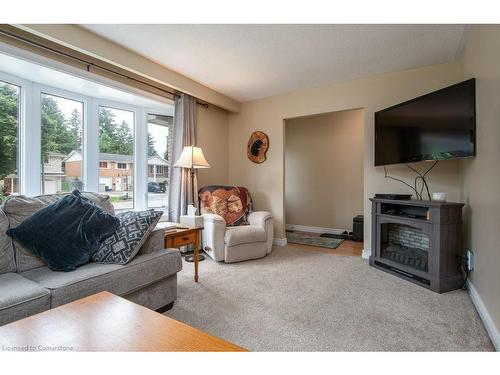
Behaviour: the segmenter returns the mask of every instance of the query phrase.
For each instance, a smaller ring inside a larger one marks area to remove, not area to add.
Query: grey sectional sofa
[[[41,259],[31,254],[5,234],[8,228],[17,226],[22,220],[40,208],[57,200],[64,195],[47,195],[33,198],[19,197],[12,198],[0,206],[0,325],[8,323],[61,305],[104,290],[108,291],[155,310],[169,308],[177,296],[177,274],[182,268],[181,254],[175,249],[164,249],[163,242],[164,235],[162,230],[153,231],[136,256],[129,264],[122,265],[89,263],[72,272],[52,272]],[[108,201],[108,196],[92,193],[83,194],[109,212],[114,213],[113,207]]]

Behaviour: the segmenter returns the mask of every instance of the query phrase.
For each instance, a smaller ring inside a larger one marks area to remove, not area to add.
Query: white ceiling
[[[461,52],[466,26],[462,25],[107,25],[81,25],[94,32],[220,92],[241,101],[246,101],[329,83],[349,80],[372,75],[446,62],[456,59]]]
[[[157,101],[150,98],[110,87],[97,82],[67,73],[16,57],[8,55],[4,53],[0,53],[0,79],[3,77],[2,73],[6,73],[15,77],[85,96],[102,99],[109,101],[157,110],[167,113],[173,113],[173,104],[168,104],[162,101]],[[8,81],[8,76],[3,79]]]

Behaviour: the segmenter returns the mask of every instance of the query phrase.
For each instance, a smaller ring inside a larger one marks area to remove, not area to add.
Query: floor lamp
[[[174,167],[182,168],[190,170],[191,184],[191,191],[192,203],[195,207],[195,192],[194,185],[195,169],[203,169],[210,168],[209,164],[206,160],[204,156],[201,148],[193,146],[185,146],[178,160],[174,165]],[[204,255],[199,254],[199,261],[203,260],[205,259]],[[193,261],[191,255],[190,257],[186,256],[186,261]]]

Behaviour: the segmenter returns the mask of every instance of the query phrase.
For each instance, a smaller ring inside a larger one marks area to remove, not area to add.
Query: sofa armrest
[[[164,244],[165,230],[162,228],[155,228],[149,235],[147,239],[142,246],[138,253],[138,255],[142,254],[146,254],[154,252],[160,249],[164,249]]]
[[[215,214],[203,214],[204,221],[203,240],[203,248],[214,260],[219,261],[223,261],[225,258],[224,254],[225,248],[224,238],[226,229],[226,223],[224,219],[220,216]]]
[[[269,254],[272,250],[273,241],[274,229],[273,217],[271,213],[266,211],[257,211],[252,213],[248,216],[248,220],[251,225],[259,226],[264,228],[266,232],[267,254]]]

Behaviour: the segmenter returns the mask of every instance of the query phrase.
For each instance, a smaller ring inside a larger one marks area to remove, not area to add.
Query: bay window
[[[11,194],[24,194],[29,196],[68,192],[77,187],[83,190],[101,192],[109,195],[116,210],[145,209],[149,207],[166,209],[167,201],[173,117],[173,104],[165,99],[141,95],[109,87],[96,82],[21,60],[16,60],[17,70],[0,72],[0,199]],[[23,71],[23,78],[15,75],[18,71]],[[2,70],[8,68],[9,64],[3,64]],[[40,74],[41,69],[49,73]],[[157,184],[153,189],[150,183]],[[5,56],[9,61],[14,58]],[[0,59],[5,57],[0,52]],[[37,82],[39,78],[46,81]]]

